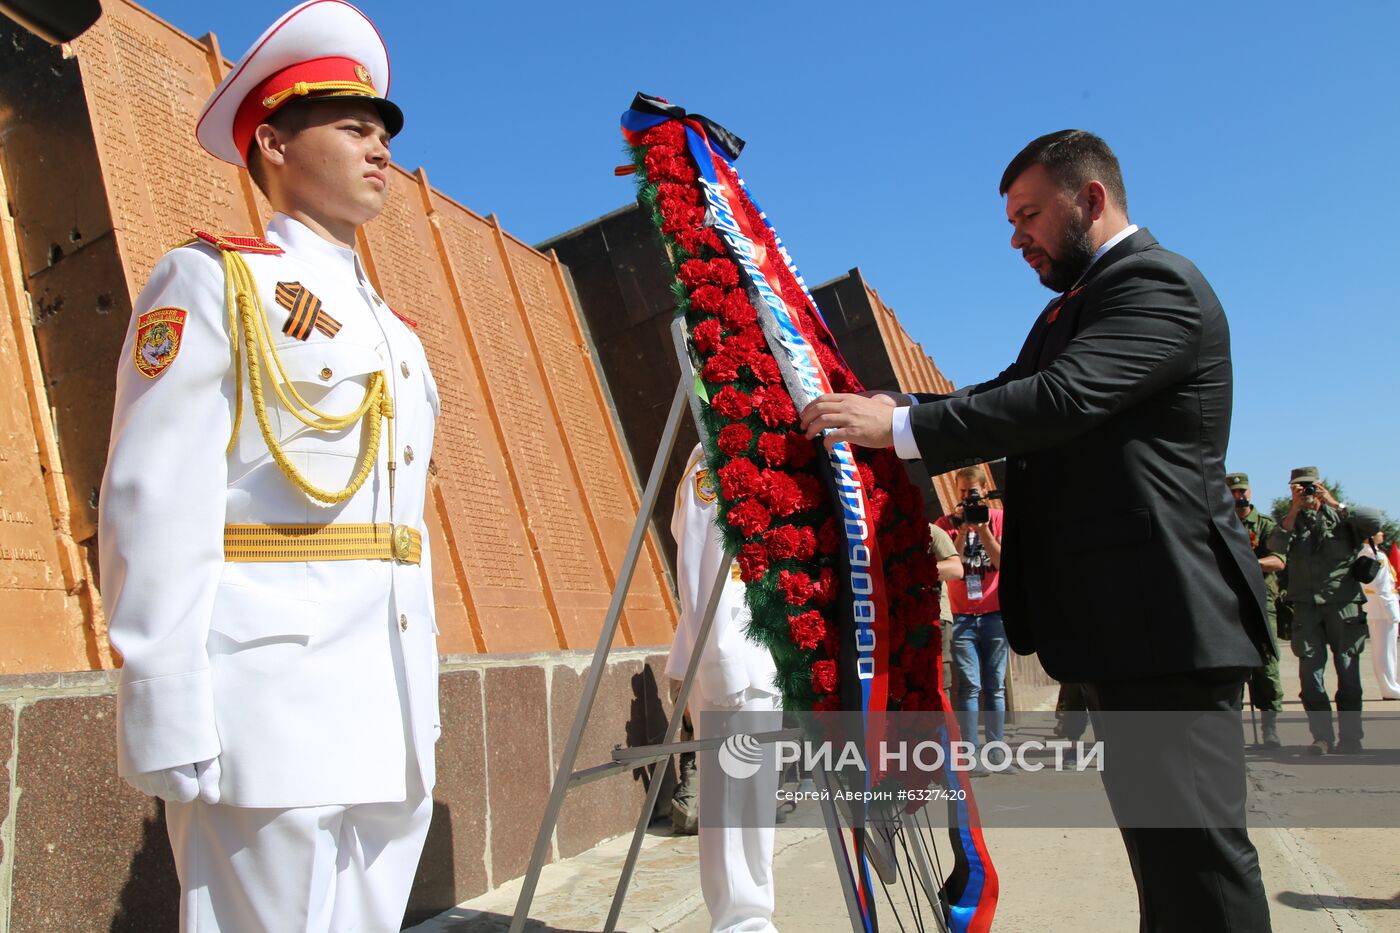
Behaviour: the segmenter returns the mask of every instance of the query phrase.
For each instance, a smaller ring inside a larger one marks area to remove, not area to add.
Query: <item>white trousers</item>
[[[1381,697],[1400,699],[1400,682],[1397,682],[1397,627],[1397,623],[1368,616],[1371,641],[1368,651],[1371,655],[1373,667],[1378,681]]]
[[[180,926],[182,933],[395,933],[399,931],[432,814],[432,796],[424,792],[413,768],[408,800],[401,802],[280,809],[244,808],[199,802],[166,804],[166,818],[181,889]]]
[[[776,899],[772,867],[775,836],[776,794],[779,784],[773,745],[765,746],[764,766],[750,778],[732,779],[718,768],[715,752],[697,754],[699,790],[699,856],[702,893],[710,915],[713,933],[778,933],[771,920]],[[728,734],[724,713],[765,713],[769,715],[743,717],[739,731],[750,732],[776,730],[782,728],[781,697],[750,690],[739,708],[721,708],[708,704],[697,689],[690,700],[698,738]]]

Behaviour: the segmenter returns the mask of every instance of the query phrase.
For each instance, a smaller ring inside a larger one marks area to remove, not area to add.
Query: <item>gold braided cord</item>
[[[249,331],[256,331],[261,345],[266,351],[263,356],[275,367],[278,378],[273,381],[273,388],[284,407],[306,426],[315,430],[328,431],[341,430],[357,421],[369,410],[374,401],[368,393],[357,410],[344,416],[332,415],[321,411],[305,399],[297,390],[293,381],[288,375],[279,356],[272,349],[276,343],[252,276],[240,254],[229,250],[224,255],[236,257],[238,269],[230,271],[229,278],[238,277],[237,296],[240,307],[246,302],[257,313],[248,315],[252,323]],[[303,410],[308,411],[315,420],[302,414]],[[386,416],[392,417],[392,411]]]
[[[247,264],[237,251],[224,251],[231,333],[237,366],[239,354],[237,335],[240,326],[245,347],[249,389],[261,435],[275,463],[295,486],[312,499],[327,504],[343,502],[353,496],[365,483],[377,462],[383,420],[393,419],[393,406],[387,390],[387,380],[383,371],[371,374],[362,402],[353,412],[343,415],[332,415],[322,412],[305,401],[290,380],[276,351],[266,314]],[[336,432],[350,428],[363,418],[368,431],[365,448],[356,472],[347,487],[333,493],[315,486],[291,463],[270,425],[264,393],[263,366],[275,371],[278,377],[271,380],[274,392],[285,408],[306,426],[319,431]],[[229,447],[230,451],[242,417],[241,368],[239,365],[237,419]],[[310,412],[313,418],[302,414],[302,407]]]
[[[235,412],[232,432],[226,450],[226,458],[231,455],[240,430],[243,411],[243,370],[240,345],[237,337],[238,327],[237,306],[235,282],[226,259],[226,305],[228,312],[228,326],[232,360],[235,377]]]
[[[361,94],[372,97],[376,96],[375,89],[367,83],[341,80],[331,80],[316,82],[298,82],[287,88],[263,99],[262,103],[265,109],[272,110],[288,99],[294,96],[304,97],[310,94],[328,91]]]

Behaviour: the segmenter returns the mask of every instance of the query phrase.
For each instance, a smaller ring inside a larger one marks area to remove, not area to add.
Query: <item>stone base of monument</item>
[[[0,905],[9,904],[10,931],[103,930],[149,933],[177,928],[178,890],[160,803],[136,793],[115,775],[115,673],[110,671],[0,677],[0,760],[9,763],[0,785]],[[443,733],[437,749],[438,773],[433,820],[405,921],[416,924],[523,875],[553,774],[574,716],[592,652],[550,652],[534,654],[444,657],[440,679]],[[658,687],[666,658],[654,648],[616,650],[610,659],[580,758],[591,763],[609,760],[613,746],[649,744],[663,734],[671,702]],[[641,771],[580,788],[566,801],[549,861],[571,858],[631,829],[647,792]]]

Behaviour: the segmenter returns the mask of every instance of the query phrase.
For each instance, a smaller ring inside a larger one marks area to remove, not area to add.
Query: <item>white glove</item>
[[[191,802],[197,797],[205,803],[214,804],[220,800],[219,782],[221,771],[217,757],[195,764],[190,764],[127,776],[126,780],[134,788],[144,794],[171,802],[184,803]]]
[[[711,702],[717,708],[736,710],[742,706],[747,699],[749,692],[747,688],[734,693],[729,694]]]

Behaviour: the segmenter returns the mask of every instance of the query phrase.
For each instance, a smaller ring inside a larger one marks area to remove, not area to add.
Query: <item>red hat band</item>
[[[296,100],[311,97],[347,96],[380,99],[373,85],[373,77],[361,63],[345,57],[331,56],[302,62],[275,73],[251,89],[239,107],[234,120],[232,134],[239,153],[247,154],[257,127],[286,105]]]

